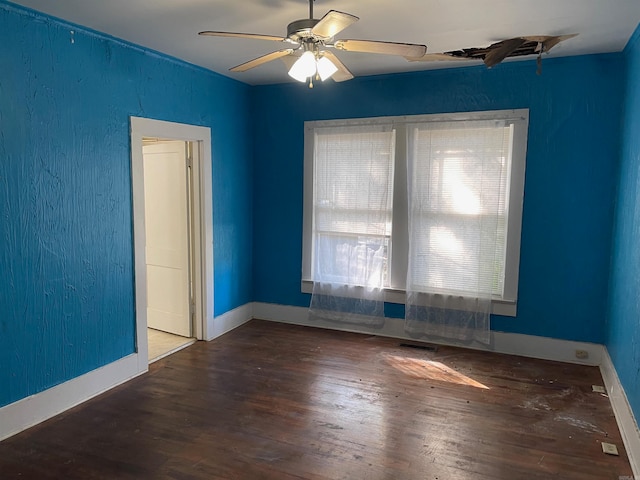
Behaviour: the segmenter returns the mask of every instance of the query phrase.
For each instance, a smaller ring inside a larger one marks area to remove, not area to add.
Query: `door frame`
[[[193,236],[195,321],[192,330],[198,340],[207,340],[213,335],[213,296],[214,292],[213,277],[213,224],[211,128],[131,116],[130,121],[132,199],[133,207],[133,225],[135,294],[136,347],[139,371],[143,372],[148,370],[147,317],[147,295],[145,213],[143,153],[143,137],[159,138],[185,141],[194,143],[193,168]]]

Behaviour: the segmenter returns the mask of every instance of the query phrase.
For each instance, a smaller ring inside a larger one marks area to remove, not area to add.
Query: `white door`
[[[147,325],[152,328],[187,337],[191,337],[190,292],[191,277],[190,272],[190,239],[188,171],[186,155],[186,143],[182,141],[170,141],[143,146],[143,173],[144,179],[147,289]]]

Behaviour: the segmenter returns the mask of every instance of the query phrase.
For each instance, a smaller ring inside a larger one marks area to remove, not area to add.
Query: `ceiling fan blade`
[[[338,69],[331,78],[336,82],[340,82],[352,79],[355,77],[342,62],[332,52],[328,51],[321,52],[323,56],[328,58]]]
[[[416,62],[447,61],[464,61],[475,60],[471,58],[459,57],[455,56],[445,53],[428,53],[420,57],[405,57],[405,59],[411,62]]]
[[[282,62],[284,63],[288,71],[292,68],[293,64],[300,58],[300,55],[298,54],[299,50],[289,55],[281,57]]]
[[[261,40],[276,41],[282,42],[286,38],[267,35],[258,34],[240,33],[232,32],[210,31],[203,31],[198,33],[199,35],[206,36],[226,37],[237,38],[241,38]]]
[[[321,18],[319,22],[312,28],[311,33],[318,36],[328,38],[334,37],[338,33],[357,21],[360,19],[353,15],[335,10],[331,10]]]
[[[242,64],[234,67],[229,70],[235,72],[243,72],[279,58],[292,54],[294,50],[292,49],[286,49],[267,54]]]
[[[525,38],[517,37],[496,43],[490,46],[484,58],[484,62],[487,67],[493,67],[501,62],[522,45],[528,41]]]
[[[345,51],[384,54],[397,55],[405,57],[421,57],[426,53],[427,47],[423,45],[404,43],[387,42],[363,40],[339,40],[334,43],[335,48]]]

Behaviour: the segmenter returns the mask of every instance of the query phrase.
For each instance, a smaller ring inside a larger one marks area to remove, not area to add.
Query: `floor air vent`
[[[422,343],[400,343],[400,346],[403,347],[419,349],[435,352],[439,349],[437,345]]]

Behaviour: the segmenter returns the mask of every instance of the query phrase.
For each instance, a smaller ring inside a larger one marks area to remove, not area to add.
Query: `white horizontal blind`
[[[388,284],[388,255],[391,237],[395,133],[391,124],[332,127],[317,127],[314,131],[313,213],[313,262],[312,277],[314,281],[337,284],[373,287],[382,287]]]
[[[408,164],[410,244],[407,291],[489,298],[493,296],[501,297],[504,289],[509,189],[509,177],[512,153],[513,125],[501,120],[468,120],[449,122],[432,122],[411,125],[409,129],[409,160]]]

